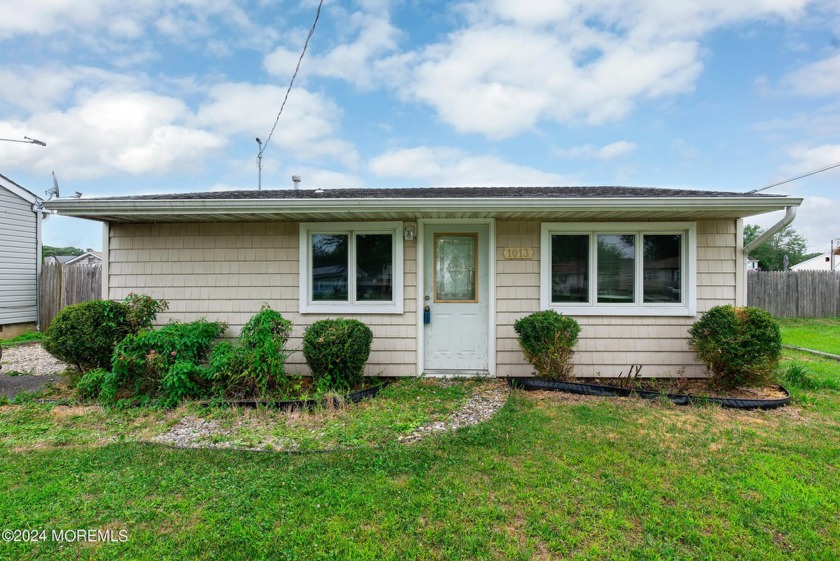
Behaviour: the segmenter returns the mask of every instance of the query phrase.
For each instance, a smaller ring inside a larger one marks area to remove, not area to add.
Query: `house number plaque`
[[[502,251],[502,255],[504,259],[532,259],[534,254],[533,248],[521,248],[505,247]]]

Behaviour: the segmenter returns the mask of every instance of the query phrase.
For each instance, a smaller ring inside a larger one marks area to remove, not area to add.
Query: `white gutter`
[[[780,221],[769,228],[762,234],[747,245],[743,247],[743,253],[745,273],[743,286],[744,306],[748,305],[748,277],[745,275],[748,274],[749,257],[749,253],[754,249],[766,241],[771,237],[793,222],[796,216],[796,207],[792,206],[787,206],[785,215]]]
[[[599,209],[622,210],[718,209],[747,211],[755,214],[801,204],[802,198],[774,197],[754,197],[678,197],[656,198],[521,198],[508,197],[488,198],[408,198],[404,199],[364,198],[328,199],[168,199],[121,200],[107,199],[70,199],[47,201],[45,207],[67,216],[80,216],[92,218],[120,213],[143,215],[152,214],[272,213],[295,214],[341,212],[363,212],[368,213],[402,211],[418,212],[431,210],[440,211],[525,211],[558,209],[569,210]]]

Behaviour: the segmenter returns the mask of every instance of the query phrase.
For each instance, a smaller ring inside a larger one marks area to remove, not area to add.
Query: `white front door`
[[[437,224],[426,226],[424,234],[424,306],[428,306],[429,320],[424,326],[424,369],[427,373],[466,374],[486,374],[488,370],[489,228],[486,224],[464,225]]]

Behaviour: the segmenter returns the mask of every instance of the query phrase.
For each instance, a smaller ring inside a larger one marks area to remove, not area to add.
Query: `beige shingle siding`
[[[615,376],[627,372],[630,364],[642,364],[642,376],[704,376],[704,367],[696,362],[687,344],[687,330],[697,317],[606,316],[576,316],[582,328],[580,341],[575,358],[577,376]],[[540,222],[500,221],[496,224],[497,236],[497,372],[498,376],[526,376],[532,374],[532,368],[525,360],[519,347],[513,327],[515,320],[540,308],[539,266]],[[715,305],[735,303],[736,280],[736,220],[698,221],[697,228],[697,291],[698,315]],[[501,252],[503,247],[530,247],[534,249],[534,259],[526,262],[502,259]]]
[[[229,335],[236,335],[244,324],[266,302],[294,324],[291,348],[300,349],[304,327],[319,319],[338,316],[325,314],[299,314],[298,271],[298,248],[299,225],[295,223],[244,223],[240,224],[203,224],[111,225],[109,241],[109,298],[122,299],[132,290],[168,300],[171,309],[158,317],[161,324],[173,319],[188,321],[204,317],[211,320],[227,322],[230,326]],[[417,374],[416,359],[416,242],[404,242],[405,273],[404,313],[400,315],[339,315],[364,321],[374,332],[373,348],[365,373],[369,375],[409,376]],[[307,369],[301,352],[293,353],[289,362],[290,370],[305,373]]]
[[[132,290],[169,300],[171,309],[159,318],[164,323],[170,319],[188,321],[201,317],[228,322],[233,336],[265,301],[294,323],[292,348],[299,348],[304,327],[317,320],[336,315],[318,314],[298,315],[298,245],[299,227],[297,223],[246,223],[238,224],[111,225],[109,241],[109,298],[122,299]],[[696,363],[686,341],[687,329],[696,318],[682,317],[590,316],[577,318],[584,329],[575,359],[578,376],[616,376],[633,364],[643,364],[643,376],[704,375],[703,366]],[[529,375],[532,369],[524,360],[512,327],[515,320],[540,308],[539,265],[540,221],[498,221],[496,225],[496,295],[497,376]],[[417,374],[417,261],[416,241],[404,244],[404,314],[341,315],[362,320],[374,331],[373,349],[366,371],[368,375],[412,376]],[[697,223],[697,299],[699,314],[715,305],[735,303],[736,285],[736,221],[720,220]],[[503,260],[501,253],[504,247],[534,248],[533,260]],[[295,353],[289,361],[292,371],[306,372],[302,353]]]

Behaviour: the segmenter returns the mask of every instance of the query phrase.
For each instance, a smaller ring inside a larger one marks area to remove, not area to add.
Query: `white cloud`
[[[0,164],[8,166],[26,165],[45,174],[56,168],[67,179],[91,179],[120,173],[136,175],[144,174],[159,175],[177,169],[192,169],[225,144],[224,138],[212,132],[188,126],[186,122],[191,116],[189,109],[179,100],[149,92],[130,92],[106,89],[85,97],[76,105],[67,109],[40,112],[26,121],[0,121],[0,129],[16,136],[33,136],[47,143],[49,150],[30,150],[24,153],[3,152],[0,156]]]
[[[374,174],[382,178],[394,180],[399,184],[421,184],[440,186],[474,186],[551,185],[571,183],[561,175],[511,163],[496,156],[484,155],[474,156],[454,148],[442,146],[438,147],[421,147],[388,151],[370,160],[369,167]]]
[[[808,96],[835,96],[840,93],[840,52],[833,56],[819,61],[808,64],[786,75],[782,80],[782,85],[796,94]]]
[[[387,13],[378,9],[377,13],[354,12],[341,24],[345,32],[351,32],[352,39],[348,42],[340,43],[323,55],[310,52],[305,57],[305,74],[342,79],[362,89],[367,89],[382,82],[382,76],[378,69],[379,61],[397,50],[397,41],[402,33],[390,23]],[[264,58],[264,67],[271,74],[285,78],[291,77],[300,55],[301,41],[296,41],[294,49],[279,47]]]
[[[496,0],[489,2],[463,2],[451,8],[449,16],[459,19],[460,27],[442,39],[412,51],[401,52],[398,47],[399,34],[388,18],[387,9],[357,11],[348,19],[355,32],[350,39],[308,62],[306,73],[343,79],[361,88],[380,86],[394,89],[402,99],[432,106],[442,120],[461,133],[478,133],[493,139],[510,137],[535,128],[544,122],[597,125],[621,119],[640,102],[690,92],[702,70],[700,41],[705,34],[720,27],[747,21],[801,17],[810,0],[707,0],[703,2],[600,0],[573,3],[538,0]],[[265,67],[274,74],[288,75],[296,62],[298,50],[280,48],[266,58]]]
[[[589,144],[563,149],[559,149],[554,152],[557,156],[574,159],[579,158],[591,158],[603,160],[608,160],[621,157],[626,156],[634,152],[636,148],[636,144],[631,142],[622,140],[600,147]]]
[[[267,136],[283,100],[286,90],[275,86],[240,83],[226,83],[211,87],[208,92],[209,102],[202,105],[198,111],[194,121],[197,125],[211,128],[226,136],[245,134],[252,135],[270,143],[266,149],[265,158],[276,154],[277,146],[300,157],[312,159],[328,156],[350,167],[357,165],[358,155],[350,143],[336,138],[337,124],[341,117],[341,112],[334,102],[322,94],[310,92],[302,88],[295,88],[292,92],[271,141]]]
[[[191,41],[213,39],[215,46],[207,52],[223,54],[227,51],[218,44],[222,41],[239,46],[261,49],[275,40],[279,33],[272,25],[253,22],[241,6],[243,0],[144,0],[137,2],[127,2],[120,0],[28,0],[24,9],[6,8],[0,21],[0,40],[30,36],[39,38],[39,48],[52,48],[59,50],[86,48],[122,65],[148,60],[156,56],[156,43],[163,40],[192,47]],[[203,48],[203,42],[195,44],[194,48]]]
[[[789,156],[795,161],[782,167],[782,172],[789,175],[807,173],[840,162],[840,144],[826,144],[817,146],[798,146],[792,147],[789,151]],[[833,173],[836,175],[840,174],[840,170],[832,170],[824,173]]]

